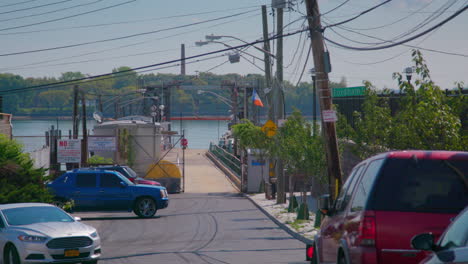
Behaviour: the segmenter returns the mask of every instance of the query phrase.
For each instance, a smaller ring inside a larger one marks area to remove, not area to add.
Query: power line
[[[29,90],[37,89],[54,86],[74,83],[87,80],[90,80],[103,77],[115,75],[119,75],[123,73],[156,67],[174,63],[179,62],[183,59],[176,59],[172,60],[154,64],[132,68],[116,72],[109,73],[90,76],[69,81],[64,81],[46,84],[26,87],[6,90],[0,92],[1,93],[8,93]],[[264,42],[264,40],[256,40],[256,41],[218,50],[213,51],[191,56],[185,58],[185,60],[189,60],[220,53],[228,51],[242,48]],[[280,36],[274,36],[267,39],[272,40],[281,37],[289,37],[308,30],[309,29],[302,29],[289,33],[284,34]]]
[[[5,14],[13,13],[18,12],[34,9],[43,7],[48,6],[59,4],[72,1],[73,0],[62,0],[64,1],[55,2],[47,4],[25,8],[13,10],[10,11],[0,12],[0,15]]]
[[[24,54],[34,53],[46,51],[62,49],[75,47],[93,44],[108,42],[118,40],[126,39],[140,36],[153,34],[158,33],[165,31],[177,29],[206,23],[224,19],[241,15],[253,12],[253,10],[230,15],[216,18],[188,24],[157,30],[145,32],[119,37],[94,41],[80,43],[68,45],[49,48],[40,49],[25,51],[10,53],[0,54],[0,58],[1,57]],[[133,0],[131,1],[137,1]]]
[[[127,4],[133,2],[138,1],[136,0],[130,0],[125,2],[113,5],[98,9],[72,15],[63,17],[35,23],[12,27],[0,29],[0,31],[4,31],[14,29],[22,28],[26,27],[39,25],[47,23],[59,21],[67,19],[84,15],[97,12],[104,10],[109,9]],[[72,0],[68,0],[66,1],[70,1]]]
[[[421,47],[417,45],[402,44],[402,46],[419,49],[422,50],[437,53],[456,56],[468,57],[468,55],[466,54],[450,52],[439,50],[432,49]],[[373,36],[355,31],[344,28],[338,27],[349,32],[363,36],[374,39],[382,41],[382,43],[394,43],[394,41],[388,40],[387,40]],[[343,38],[356,43],[367,44],[372,44],[370,43],[369,43],[353,40],[344,36],[331,28],[332,31],[336,34]],[[391,59],[396,58],[394,57],[391,58],[380,62],[382,62],[387,61]],[[435,32],[438,28],[431,32],[431,33]],[[420,42],[421,44],[424,40]]]
[[[431,5],[433,1],[431,0],[429,3],[420,8],[414,12],[412,12],[405,16],[390,23],[379,26],[372,27],[366,28],[357,28],[347,27],[347,28],[355,30],[373,30],[382,28],[390,26],[396,24],[405,20],[415,15],[417,12],[426,8],[430,5]]]
[[[322,16],[326,15],[338,9],[344,5],[349,2],[349,0],[345,0],[344,2],[332,9],[320,15]]]
[[[100,2],[104,1],[106,0],[98,0],[93,2],[82,4],[81,4],[69,7],[58,9],[46,12],[35,14],[18,17],[11,18],[5,19],[0,20],[0,22],[2,22],[27,18],[49,14],[63,11],[79,7],[90,5]]]
[[[28,3],[33,2],[38,0],[29,0],[27,1],[26,1],[14,3],[2,5],[1,4],[0,8],[7,7],[11,6],[18,5],[26,3]]]
[[[297,87],[302,79],[304,73],[309,59],[310,58],[310,54],[312,50],[312,45],[310,45],[309,48],[306,58],[306,60],[303,67],[302,71],[298,80],[296,86]]]
[[[56,64],[52,65],[44,65],[44,63],[59,61],[72,58],[82,57],[88,55],[96,54],[125,48],[144,44],[153,41],[169,39],[169,38],[184,35],[205,29],[216,27],[229,23],[235,22],[241,19],[233,19],[225,22],[210,26],[194,30],[186,31],[180,33],[169,35],[146,41],[142,41],[134,43],[118,46],[113,48],[109,48],[96,51],[88,52],[66,57],[58,58],[42,61],[20,65],[12,67],[0,68],[0,71],[14,70],[23,69],[29,69],[40,68],[50,66],[56,66]],[[254,16],[258,16],[255,13],[254,15],[245,17],[246,18],[240,18],[243,20],[248,19]],[[127,57],[134,56],[139,56],[139,54],[133,54],[135,55],[130,55]],[[41,65],[36,67],[26,67],[29,66],[33,66],[35,65]],[[68,64],[76,64],[79,62],[72,62]],[[60,65],[69,65],[67,64],[61,63]],[[170,50],[180,50],[180,48],[175,49]],[[228,40],[225,42],[229,42],[233,40]],[[94,59],[95,62],[100,60]],[[154,52],[148,52],[149,54]],[[122,58],[128,56],[122,56]],[[116,58],[115,56],[111,59]]]
[[[324,30],[328,27],[332,27],[344,24],[356,19],[367,13],[368,13],[379,7],[388,3],[392,1],[393,0],[387,0],[383,2],[366,10],[361,12],[357,15],[349,19],[324,27],[323,30]]]
[[[344,45],[329,39],[324,36],[323,38],[329,42],[341,47],[353,50],[363,51],[378,50],[385,49],[401,45],[408,42],[418,38],[440,27],[446,23],[453,19],[468,9],[468,5],[463,8],[459,10],[451,16],[432,27],[418,34],[406,39],[400,41],[394,42],[391,44],[382,46],[372,47],[355,47]]]
[[[0,35],[17,35],[24,34],[37,33],[53,31],[58,31],[74,29],[80,29],[100,27],[117,25],[138,23],[152,21],[156,21],[175,18],[180,18],[192,16],[208,14],[215,13],[230,11],[240,10],[251,9],[259,6],[250,6],[248,7],[244,7],[232,9],[222,9],[210,11],[194,13],[189,13],[156,18],[143,19],[135,20],[130,20],[117,22],[107,23],[95,24],[79,26],[67,27],[52,28],[39,30],[25,31],[18,32],[0,33]]]

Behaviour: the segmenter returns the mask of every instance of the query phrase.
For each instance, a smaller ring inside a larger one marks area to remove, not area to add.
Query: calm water
[[[14,138],[23,144],[26,151],[30,151],[41,148],[45,143],[45,132],[49,130],[52,125],[56,128],[58,127],[62,132],[62,136],[68,136],[68,131],[72,129],[72,122],[68,120],[13,120],[13,134]],[[207,149],[211,141],[216,142],[219,137],[227,131],[227,121],[195,120],[188,121],[174,121],[173,120],[171,130],[179,132],[181,127],[185,132],[185,136],[188,140],[188,147],[196,149]],[[93,134],[92,130],[96,122],[93,120],[87,122],[87,127],[92,135]],[[79,131],[81,135],[81,124]]]

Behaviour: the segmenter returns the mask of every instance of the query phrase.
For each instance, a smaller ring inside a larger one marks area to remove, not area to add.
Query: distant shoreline
[[[17,116],[13,115],[12,121],[19,120],[72,120],[72,117],[68,116]],[[230,120],[230,117],[224,116],[185,116],[179,117],[175,116],[177,117],[171,117],[171,121],[190,120],[215,120],[226,121]],[[90,119],[88,120],[92,120],[94,119]],[[110,119],[108,120],[112,120],[114,119]]]

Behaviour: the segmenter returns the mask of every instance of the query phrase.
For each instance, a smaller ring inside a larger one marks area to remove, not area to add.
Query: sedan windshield
[[[43,206],[45,207],[24,207],[18,208],[6,209],[2,211],[9,225],[27,225],[39,223],[50,222],[74,222],[74,219],[67,214],[61,210],[55,207]]]

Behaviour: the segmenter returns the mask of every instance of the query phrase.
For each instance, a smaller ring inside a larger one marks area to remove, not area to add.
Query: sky
[[[203,41],[208,34],[234,36],[249,42],[262,38],[261,5],[268,5],[269,30],[274,35],[274,19],[270,1],[262,0],[175,0],[169,1],[151,0],[0,0],[0,73],[8,72],[27,77],[59,77],[63,72],[76,71],[91,75],[107,73],[120,66],[139,67],[174,60],[180,58],[180,44],[186,44],[186,57],[225,48],[222,43],[212,43],[199,47],[195,45],[195,41]],[[467,0],[394,0],[344,25],[346,29],[334,28],[340,36],[328,28],[325,32],[326,37],[347,46],[367,47],[372,45],[352,42],[356,41],[367,43],[380,41],[354,33],[348,30],[386,40],[413,35],[412,29],[425,21],[430,22],[416,32],[422,31],[450,16],[457,10],[468,4]],[[392,79],[392,74],[412,65],[410,47],[401,46],[377,51],[358,51],[340,48],[326,41],[326,47],[329,51],[332,65],[331,80],[338,82],[344,77],[348,86],[361,86],[364,80],[370,81],[378,88],[397,88],[397,82]],[[457,56],[426,51],[422,51],[430,69],[433,80],[444,89],[454,87],[454,83],[460,81],[468,83],[468,12],[465,12],[433,32],[406,44],[447,52],[462,54]],[[263,53],[250,47],[238,63],[228,63],[214,67],[227,61],[227,56],[207,56],[207,60],[196,62],[187,61],[187,74],[192,75],[209,70],[215,74],[237,73],[243,75],[251,73],[263,73]],[[310,41],[305,33],[284,38],[284,79],[296,84],[299,80],[310,82],[308,70],[314,67],[312,57],[305,64]],[[322,16],[323,24],[343,21],[384,0],[349,0],[341,7]],[[292,10],[284,12],[285,34],[304,28],[305,3],[297,1]],[[319,8],[323,15],[346,0],[319,0]],[[101,42],[73,47],[40,52],[7,55],[12,54],[97,41]],[[180,73],[179,67],[148,71],[155,73]],[[228,37],[219,40],[228,45],[239,45],[243,43]],[[434,18],[435,10],[447,9],[438,17]],[[103,42],[102,40],[124,37],[126,38]],[[300,80],[302,68],[306,69]],[[196,23],[186,27],[180,26]]]

